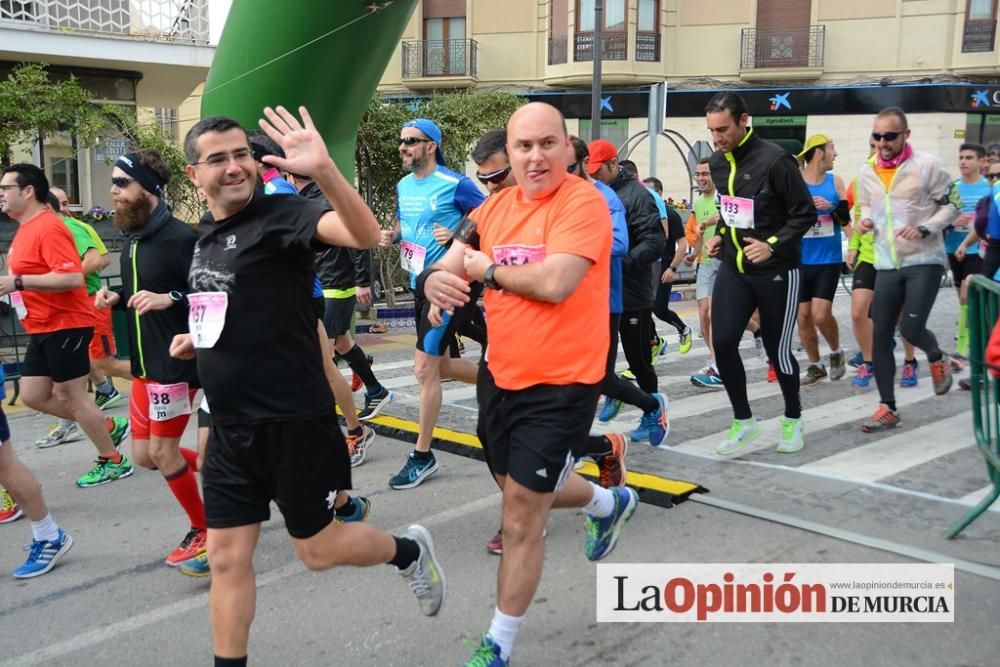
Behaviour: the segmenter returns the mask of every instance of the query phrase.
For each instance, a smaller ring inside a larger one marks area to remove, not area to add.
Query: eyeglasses
[[[237,149],[231,153],[226,153],[214,154],[202,161],[189,163],[193,166],[204,164],[211,168],[222,168],[228,165],[231,160],[239,163],[251,161],[253,156],[249,148]]]
[[[503,182],[511,171],[511,167],[507,167],[487,174],[482,174],[477,172],[476,176],[479,181],[484,184],[491,183],[498,185]]]
[[[420,143],[426,143],[431,141],[430,139],[426,139],[409,136],[407,137],[400,137],[400,143],[405,145],[410,146]]]
[[[125,189],[136,180],[131,178],[125,177],[113,177],[111,180],[113,187],[120,189]]]
[[[887,142],[892,142],[896,140],[903,132],[888,132],[882,133],[872,132],[871,136],[874,141],[879,142],[883,140]]]

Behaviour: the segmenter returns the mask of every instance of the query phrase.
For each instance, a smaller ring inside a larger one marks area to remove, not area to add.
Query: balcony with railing
[[[824,62],[825,36],[825,26],[818,25],[783,28],[742,28],[740,70],[743,78],[758,78],[778,74],[775,70],[788,70],[793,72],[796,77],[814,72],[818,75],[822,70]],[[747,77],[747,72],[755,72],[759,74]]]
[[[656,32],[637,32],[636,36],[635,55],[636,62],[657,62],[661,61],[660,50],[661,43],[660,34]]]
[[[601,48],[602,61],[627,61],[627,33],[623,32],[602,33]],[[574,37],[574,62],[593,62],[594,36],[592,32],[577,32]]]
[[[961,49],[962,53],[968,53],[989,52],[994,50],[996,29],[996,19],[975,19],[964,22],[964,26]]]
[[[26,29],[67,34],[79,33],[97,36],[108,36],[199,45],[207,45],[209,41],[208,0],[0,0],[0,28]]]
[[[402,77],[409,87],[457,87],[475,84],[477,76],[478,43],[472,39],[404,41],[402,45]]]

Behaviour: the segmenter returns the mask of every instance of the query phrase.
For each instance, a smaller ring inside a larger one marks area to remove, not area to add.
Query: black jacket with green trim
[[[754,229],[738,229],[727,225],[725,211],[720,207],[721,218],[716,228],[716,235],[722,237],[720,256],[722,262],[729,264],[742,273],[757,273],[798,267],[801,263],[801,238],[815,224],[818,214],[796,160],[782,148],[757,136],[751,128],[740,145],[730,152],[716,151],[710,158],[711,175],[719,197],[726,195],[750,199],[754,201]],[[751,262],[744,254],[743,238],[752,238],[765,241],[772,247],[773,254],[762,263]]]

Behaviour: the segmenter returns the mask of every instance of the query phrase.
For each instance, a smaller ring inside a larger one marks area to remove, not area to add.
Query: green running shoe
[[[693,341],[693,332],[690,326],[686,326],[684,331],[680,334],[679,341],[679,350],[681,354],[687,354],[691,349]]]
[[[98,458],[93,469],[78,479],[76,483],[78,487],[83,488],[93,487],[102,485],[130,476],[133,472],[133,468],[128,458],[123,455],[121,461],[116,464],[107,459]]]
[[[635,512],[638,501],[638,497],[635,491],[628,487],[614,487],[610,490],[615,496],[615,509],[609,517],[600,518],[586,513],[585,527],[586,535],[584,553],[587,559],[593,561],[601,560],[610,554],[615,547],[621,530]]]
[[[129,419],[125,417],[112,417],[113,426],[109,433],[109,435],[116,450],[120,449],[121,442],[127,437],[130,432],[130,428]]]

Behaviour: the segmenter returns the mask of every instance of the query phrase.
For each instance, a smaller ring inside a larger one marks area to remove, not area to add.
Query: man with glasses
[[[960,206],[956,189],[940,158],[914,150],[908,142],[910,134],[905,113],[895,106],[881,111],[874,120],[872,135],[877,147],[876,154],[864,164],[859,175],[857,195],[861,210],[860,229],[873,232],[876,276],[872,305],[874,370],[880,401],[875,413],[861,426],[864,432],[874,432],[897,427],[900,422],[894,394],[896,364],[893,352],[893,333],[898,321],[901,335],[927,354],[935,395],[948,393],[952,383],[950,361],[940,348],[934,335],[925,325],[938,293],[946,259],[942,232],[960,216]]]
[[[422,118],[406,122],[400,132],[400,153],[403,169],[409,173],[397,184],[397,222],[393,230],[383,230],[381,244],[386,247],[399,241],[401,267],[411,275],[411,289],[416,287],[416,276],[443,256],[462,217],[486,199],[469,178],[447,168],[441,148],[441,131],[434,122]],[[476,376],[476,364],[459,359],[455,332],[475,338],[475,333],[465,327],[474,317],[481,286],[474,285],[470,301],[436,327],[429,319],[430,305],[423,297],[415,294],[414,305],[417,332],[414,371],[419,384],[419,430],[416,444],[399,473],[389,480],[392,489],[413,489],[438,472],[438,466],[431,448],[432,433],[440,411],[442,399],[441,378],[445,377],[474,384]]]
[[[71,233],[58,216],[45,207],[50,185],[43,171],[34,165],[21,163],[5,168],[0,183],[3,210],[19,224],[8,254],[9,275],[0,277],[0,295],[10,294],[10,301],[25,330],[30,336],[22,366],[21,396],[28,407],[61,418],[76,421],[98,451],[96,466],[76,481],[81,488],[101,485],[132,475],[132,464],[116,449],[129,431],[127,425],[103,417],[99,409],[87,395],[86,379],[90,372],[88,348],[94,333],[93,305],[87,295],[83,270]]]

